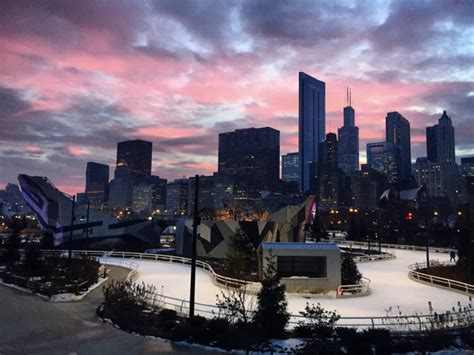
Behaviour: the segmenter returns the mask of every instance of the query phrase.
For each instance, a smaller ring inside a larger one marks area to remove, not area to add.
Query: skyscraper
[[[238,129],[232,132],[223,133],[219,134],[218,169],[219,174],[236,178],[243,187],[249,190],[257,191],[266,188],[273,189],[279,180],[280,135],[279,131],[269,127],[259,128]]]
[[[189,183],[188,179],[178,179],[171,182],[167,184],[166,205],[166,210],[170,213],[177,215],[183,215],[187,214],[188,210],[189,187]]]
[[[314,167],[318,165],[320,155],[319,151],[321,142],[325,140],[325,83],[314,78],[300,71],[299,76],[299,144],[300,166],[300,188],[303,192],[310,191],[311,181],[314,177]]]
[[[143,178],[151,175],[152,151],[152,144],[153,143],[141,140],[131,140],[129,141],[119,142],[117,146],[117,166],[126,164],[130,170],[130,174],[132,178]]]
[[[319,195],[321,208],[326,209],[337,208],[340,196],[341,185],[341,178],[337,160],[338,141],[335,133],[327,133],[326,139],[322,145],[322,160],[320,163],[319,186]]]
[[[425,185],[426,191],[426,195],[430,197],[448,197],[452,203],[456,198],[455,192],[457,185],[457,172],[454,163],[449,161],[436,162],[428,161],[427,158],[418,158],[416,162],[415,178],[419,186]]]
[[[454,128],[451,120],[449,116],[448,117],[445,110],[437,123],[439,124],[426,128],[427,150],[427,157],[429,161],[436,162],[455,162],[455,137]]]
[[[299,153],[295,152],[296,153],[289,153],[285,155],[282,155],[282,180],[290,182],[296,182],[299,186],[300,182]]]
[[[367,143],[367,164],[372,168],[385,175],[389,183],[395,183],[399,182],[400,164],[401,161],[400,156],[400,149],[394,147],[392,143],[386,142],[378,142],[376,143]]]
[[[119,163],[115,170],[114,179],[110,182],[109,201],[109,206],[112,208],[124,208],[132,206],[132,186],[130,170],[129,166],[124,163]]]
[[[109,171],[109,167],[108,165],[92,162],[88,162],[86,169],[86,183],[85,192],[88,199],[92,207],[99,207],[106,201],[108,196]]]
[[[398,112],[388,112],[386,118],[386,142],[392,144],[394,148],[398,149],[400,153],[400,163],[399,180],[408,180],[411,176],[411,149],[410,126],[409,121]]]
[[[359,169],[359,128],[355,124],[355,111],[351,105],[351,94],[348,88],[347,97],[347,105],[344,109],[343,113],[344,123],[343,127],[338,129],[338,163],[340,168],[346,175],[350,175]]]

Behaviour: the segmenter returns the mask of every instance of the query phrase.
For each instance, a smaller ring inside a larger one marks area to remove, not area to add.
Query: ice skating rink
[[[293,315],[304,309],[306,302],[313,303],[320,303],[326,310],[335,310],[343,317],[374,317],[386,315],[386,310],[390,307],[398,313],[398,308],[404,314],[408,315],[429,313],[428,301],[430,301],[435,312],[444,312],[450,310],[460,302],[463,306],[469,304],[469,297],[462,294],[413,281],[408,278],[408,266],[417,262],[425,262],[425,255],[424,251],[400,250],[389,250],[396,254],[396,258],[392,260],[367,262],[358,264],[360,272],[372,281],[370,285],[372,292],[369,296],[348,298],[330,298],[313,295],[287,294],[289,310]],[[158,292],[168,296],[189,300],[190,266],[162,261],[133,260],[139,264],[137,281],[155,285]],[[213,283],[210,275],[207,271],[197,268],[196,273],[196,302],[214,305],[216,301],[216,296],[221,293],[221,288]],[[430,260],[449,261],[449,255],[444,253],[431,253]]]

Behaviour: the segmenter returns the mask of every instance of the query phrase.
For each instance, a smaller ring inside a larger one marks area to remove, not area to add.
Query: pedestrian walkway
[[[164,341],[156,340],[130,334],[104,323],[97,318],[95,311],[97,307],[102,301],[102,288],[98,288],[92,292],[81,301],[65,303],[50,303],[34,295],[26,293],[0,285],[0,354],[89,354],[118,354],[183,353],[199,353],[199,348],[171,344]],[[127,274],[129,270],[113,266],[109,275],[109,280],[123,280]],[[210,353],[206,351],[200,353]]]

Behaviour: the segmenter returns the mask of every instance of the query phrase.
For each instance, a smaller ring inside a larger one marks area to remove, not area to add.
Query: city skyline
[[[78,192],[84,190],[86,162],[93,161],[114,166],[116,143],[124,140],[141,139],[154,143],[152,173],[170,179],[217,171],[217,134],[243,128],[268,126],[281,131],[281,154],[298,151],[298,71],[304,71],[326,83],[326,134],[341,128],[346,86],[351,86],[357,124],[360,130],[360,158],[364,164],[366,143],[384,141],[386,112],[397,111],[410,121],[412,138],[412,161],[425,155],[425,127],[436,124],[444,111],[451,117],[456,134],[456,158],[474,154],[471,123],[474,100],[472,34],[474,30],[468,14],[474,11],[472,3],[391,3],[381,1],[373,8],[367,4],[354,6],[302,3],[291,5],[244,2],[209,5],[205,1],[177,7],[167,1],[152,5],[145,2],[135,6],[125,3],[36,4],[27,8],[18,4],[2,3],[1,7],[2,35],[10,40],[0,43],[2,66],[0,73],[0,121],[4,127],[0,133],[0,187],[15,181],[18,174],[48,175],[63,191]],[[310,30],[303,24],[313,20],[322,25]],[[123,21],[122,13],[127,13],[127,20]],[[158,34],[167,32],[163,40]]]

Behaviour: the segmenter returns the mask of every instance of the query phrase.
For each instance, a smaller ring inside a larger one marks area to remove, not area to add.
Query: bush
[[[214,318],[210,320],[209,320],[207,324],[207,328],[209,332],[209,333],[217,335],[220,334],[224,334],[229,330],[230,326],[230,324],[228,320],[224,318]]]
[[[188,322],[180,322],[171,330],[170,335],[171,340],[176,341],[181,341],[188,340],[191,336],[192,332],[192,328],[189,324]]]
[[[319,303],[316,305],[311,305],[311,306],[307,303],[304,311],[301,311],[300,314],[306,318],[306,322],[300,322],[297,326],[294,331],[295,336],[300,337],[319,337],[324,338],[332,335],[335,323],[339,320],[340,316],[333,311],[327,311],[321,307]]]
[[[104,287],[104,298],[105,296],[104,307],[119,310],[129,310],[140,311],[148,307],[148,295],[155,292],[155,287],[150,285],[140,284],[135,283],[129,280],[130,281],[112,282],[106,287]]]
[[[362,276],[358,269],[357,265],[354,261],[350,253],[341,253],[341,281],[342,285],[352,285],[357,284],[361,281]]]
[[[195,328],[199,327],[203,327],[207,320],[205,317],[197,315],[194,315],[187,320],[191,327]]]
[[[167,309],[162,309],[158,314],[158,318],[162,321],[170,322],[171,321],[176,321],[177,317],[177,312],[173,310]]]

